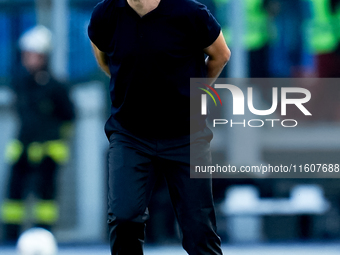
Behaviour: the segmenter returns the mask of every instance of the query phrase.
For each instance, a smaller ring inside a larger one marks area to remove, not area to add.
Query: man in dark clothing
[[[43,26],[37,26],[23,34],[19,42],[22,58],[23,70],[13,80],[13,87],[16,97],[15,107],[20,123],[18,138],[10,143],[6,150],[6,159],[12,166],[9,182],[9,194],[2,207],[2,219],[5,224],[4,236],[5,240],[16,241],[21,231],[21,226],[26,220],[26,211],[24,200],[31,190],[35,193],[37,199],[33,207],[34,223],[36,227],[42,227],[49,230],[58,218],[58,207],[55,201],[56,195],[56,179],[57,169],[60,164],[66,163],[68,156],[67,140],[74,117],[74,111],[73,106],[69,98],[67,88],[52,77],[47,68],[48,55],[51,45],[51,32]]]
[[[144,229],[148,214],[147,208],[156,179],[162,175],[166,180],[175,212],[183,235],[183,247],[190,254],[222,254],[219,238],[216,233],[215,215],[211,191],[211,179],[190,179],[190,154],[195,155],[192,160],[205,164],[211,163],[209,144],[213,134],[207,127],[204,119],[197,120],[195,127],[190,125],[190,77],[210,77],[212,82],[220,73],[230,56],[230,52],[225,42],[218,23],[204,5],[191,0],[104,0],[96,6],[92,15],[88,31],[98,63],[111,78],[110,91],[112,104],[111,115],[106,125],[105,130],[110,142],[109,157],[109,201],[108,222],[110,230],[111,254],[143,254]],[[205,61],[205,54],[209,55]]]

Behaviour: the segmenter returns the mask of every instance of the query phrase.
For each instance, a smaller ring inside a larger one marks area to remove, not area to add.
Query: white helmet
[[[52,34],[49,29],[41,25],[38,25],[29,30],[22,35],[19,40],[19,47],[21,51],[26,51],[38,53],[43,54],[48,54],[50,51],[52,47]]]

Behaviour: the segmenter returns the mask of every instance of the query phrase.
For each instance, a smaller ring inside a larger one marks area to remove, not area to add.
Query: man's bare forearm
[[[111,75],[108,63],[108,59],[106,54],[98,49],[95,44],[94,44],[91,42],[94,53],[96,59],[98,64],[103,71],[110,77]]]
[[[207,73],[207,78],[209,79],[209,83],[211,84],[218,78],[229,59],[230,58],[220,59],[212,59],[211,57],[207,57],[206,61]]]
[[[231,53],[228,47],[225,42],[222,32],[220,32],[220,34],[213,44],[208,47],[204,49],[204,51],[208,56],[206,60],[207,73],[207,77],[209,80],[209,84],[212,84],[218,77],[229,60],[231,55]]]
[[[108,62],[107,56],[102,53],[99,53],[103,55],[101,56],[97,59],[97,61],[102,70],[110,77],[111,75],[109,67]]]

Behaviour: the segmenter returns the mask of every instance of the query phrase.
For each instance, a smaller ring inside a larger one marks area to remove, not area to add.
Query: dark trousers
[[[17,163],[13,165],[9,181],[9,192],[8,199],[21,200],[25,199],[27,194],[32,190],[37,197],[37,198],[45,200],[54,200],[56,196],[56,181],[57,169],[58,165],[49,157],[46,157],[38,164],[29,163],[26,152],[20,158]]]
[[[3,219],[4,227],[4,239],[8,241],[16,241],[21,233],[21,225],[25,222],[25,218],[12,220],[8,212],[14,211],[25,216],[27,215],[26,209],[24,207],[24,201],[29,193],[32,191],[38,200],[43,203],[47,201],[54,201],[56,197],[56,178],[58,165],[49,157],[45,157],[40,163],[36,163],[29,162],[28,157],[26,152],[24,152],[16,163],[12,167],[9,178],[7,202],[2,205],[2,213],[8,216]],[[49,230],[54,222],[46,221],[46,219],[41,219],[41,212],[44,216],[44,212],[46,208],[46,203],[43,209],[40,205],[36,211],[34,226],[38,227],[42,227]],[[13,203],[22,205],[18,208],[15,205],[13,209]]]
[[[138,255],[143,254],[144,233],[145,223],[149,217],[147,208],[155,182],[159,176],[165,176],[171,199],[183,236],[182,246],[190,255],[209,254],[222,254],[220,246],[220,240],[216,233],[216,223],[212,195],[211,179],[190,179],[190,151],[192,165],[211,164],[211,158],[209,144],[213,134],[208,128],[191,136],[186,136],[174,139],[141,139],[129,133],[118,131],[112,134],[110,138],[109,159],[109,190],[108,201],[109,205],[108,220],[110,236],[111,255]]]

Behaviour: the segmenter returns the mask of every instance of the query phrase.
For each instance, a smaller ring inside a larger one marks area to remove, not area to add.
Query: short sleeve
[[[112,39],[112,32],[114,29],[112,19],[114,10],[114,6],[113,4],[114,0],[104,0],[96,5],[94,9],[89,23],[88,30],[88,35],[90,39],[98,48],[100,50],[104,52],[109,52],[110,46]]]
[[[199,46],[203,48],[206,48],[212,44],[213,44],[219,35],[221,30],[221,26],[220,25],[215,18],[207,8],[204,4],[199,4],[197,10],[196,8],[195,17],[195,23],[197,34],[197,39],[199,42]]]

